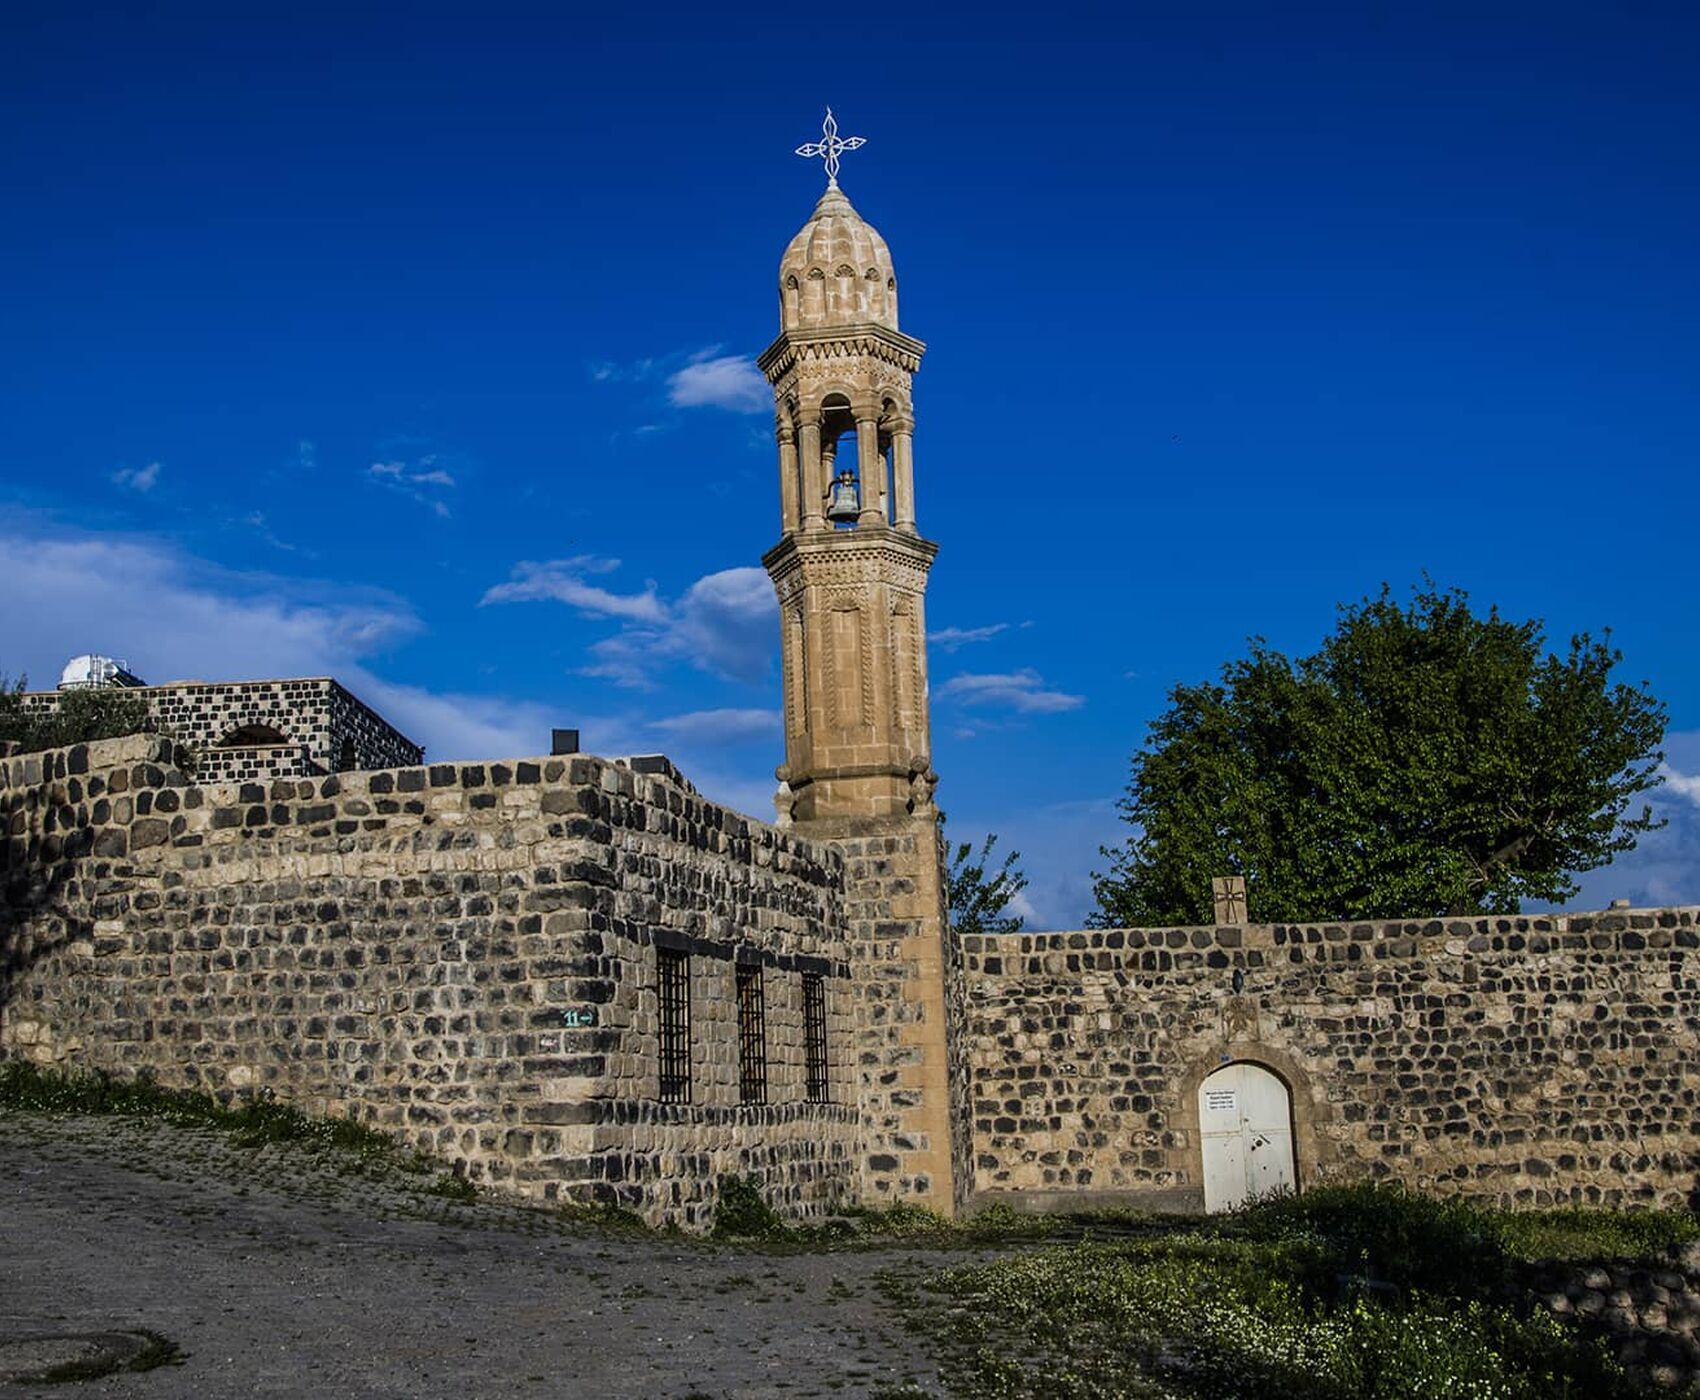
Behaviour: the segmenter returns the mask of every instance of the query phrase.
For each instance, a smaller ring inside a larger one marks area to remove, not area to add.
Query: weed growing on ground
[[[1654,1258],[1675,1245],[1700,1240],[1700,1215],[1692,1211],[1649,1210],[1621,1211],[1570,1207],[1536,1212],[1500,1213],[1494,1222],[1508,1251],[1523,1260]]]
[[[1328,1188],[1206,1220],[1181,1221],[1146,1236],[1044,1248],[942,1271],[919,1282],[888,1273],[881,1286],[941,1347],[946,1379],[958,1393],[995,1400],[1042,1395],[1050,1400],[1172,1396],[1198,1400],[1275,1400],[1299,1394],[1319,1400],[1615,1400],[1634,1391],[1599,1342],[1541,1309],[1515,1286],[1516,1261],[1553,1239],[1650,1247],[1692,1236],[1693,1216],[1560,1212],[1521,1217],[1386,1187]]]
[[[718,1179],[718,1201],[710,1236],[717,1239],[765,1239],[783,1236],[786,1232],[786,1225],[763,1198],[759,1178],[724,1175]]]

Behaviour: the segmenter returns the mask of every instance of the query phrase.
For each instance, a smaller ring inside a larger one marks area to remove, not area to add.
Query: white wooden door
[[[1292,1140],[1290,1098],[1284,1082],[1262,1066],[1241,1062],[1223,1066],[1204,1079],[1197,1094],[1203,1155],[1205,1207],[1208,1212],[1224,1211],[1264,1195],[1293,1190],[1296,1182]]]

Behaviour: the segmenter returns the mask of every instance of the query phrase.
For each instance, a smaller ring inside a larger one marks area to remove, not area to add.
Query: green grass
[[[276,1143],[288,1143],[336,1155],[348,1166],[429,1178],[419,1189],[461,1202],[476,1198],[476,1188],[425,1154],[408,1149],[391,1136],[346,1118],[310,1116],[263,1091],[225,1102],[205,1092],[163,1087],[145,1073],[127,1079],[99,1071],[58,1071],[15,1061],[0,1062],[0,1112],[28,1112],[58,1115],[117,1115],[212,1129],[226,1134],[239,1146],[256,1148]]]
[[[1691,1213],[1569,1210],[1514,1215],[1383,1186],[1327,1188],[1220,1217],[1153,1223],[1140,1235],[1029,1250],[912,1279],[889,1273],[882,1282],[891,1298],[939,1347],[946,1380],[957,1393],[991,1400],[1175,1397],[1206,1400],[1617,1400],[1637,1393],[1598,1341],[1544,1311],[1521,1287],[1526,1261],[1548,1257],[1657,1257],[1671,1243],[1694,1238],[1700,1225]]]
[[[1520,1259],[1531,1260],[1653,1258],[1663,1253],[1672,1246],[1700,1239],[1700,1216],[1691,1211],[1643,1210],[1624,1212],[1577,1208],[1499,1215],[1496,1222],[1506,1249]]]

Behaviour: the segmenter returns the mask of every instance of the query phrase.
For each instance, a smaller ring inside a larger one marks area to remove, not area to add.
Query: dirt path
[[[937,1393],[930,1362],[870,1282],[882,1268],[940,1262],[938,1255],[885,1250],[791,1256],[595,1232],[546,1212],[482,1201],[467,1206],[425,1194],[399,1173],[374,1181],[340,1175],[297,1146],[241,1149],[220,1133],[117,1118],[52,1118],[0,1114],[0,1342],[43,1333],[152,1329],[183,1348],[181,1364],[64,1387],[0,1386],[0,1394],[125,1396],[688,1397],[842,1396]]]

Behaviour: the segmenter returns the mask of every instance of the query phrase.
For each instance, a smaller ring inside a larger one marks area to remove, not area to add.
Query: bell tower
[[[933,783],[926,687],[924,592],[936,545],[920,537],[916,520],[911,382],[926,346],[898,329],[896,277],[888,246],[838,189],[833,158],[829,186],[780,261],[780,334],[757,361],[775,391],[782,538],[764,557],[781,609],[786,761],[780,773],[780,821],[930,813]]]
[[[778,821],[842,851],[858,1046],[854,1071],[862,1120],[861,1195],[874,1204],[905,1199],[953,1214],[968,1176],[965,1085],[956,1047],[963,997],[947,928],[942,840],[933,794],[923,598],[937,546],[918,533],[914,479],[912,379],[926,346],[898,329],[898,286],[889,248],[837,186],[838,155],[863,143],[839,138],[829,109],[822,139],[797,153],[825,158],[829,186],[782,257],[779,276],[780,333],[758,361],[775,393],[782,537],[762,558],[778,594],[782,632],[785,762],[778,770]]]

